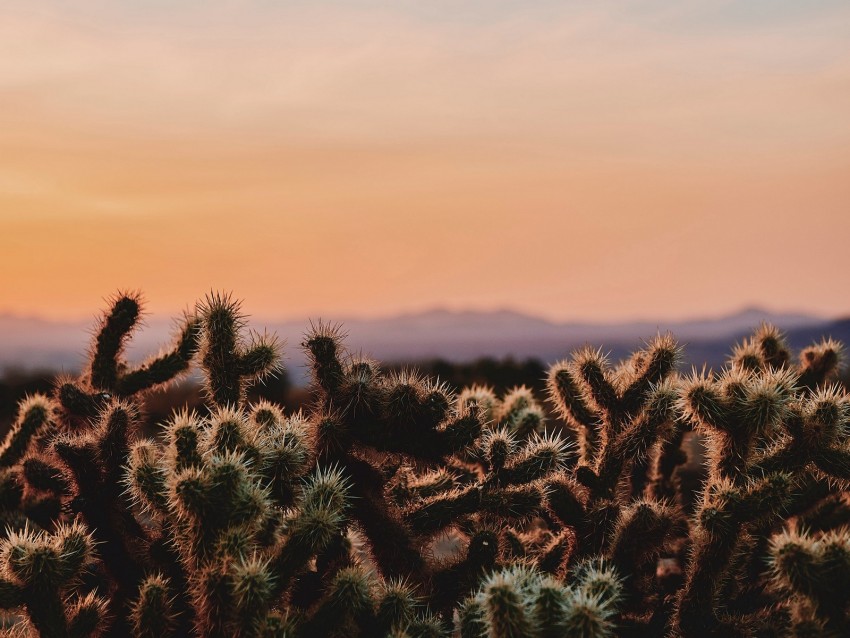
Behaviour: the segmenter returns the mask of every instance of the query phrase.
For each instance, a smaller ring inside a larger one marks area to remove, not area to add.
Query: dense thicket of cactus
[[[658,336],[627,360],[613,366],[597,349],[585,348],[551,367],[548,379],[549,408],[526,387],[517,387],[501,397],[485,386],[455,390],[411,371],[386,373],[376,361],[348,351],[339,327],[313,325],[302,342],[312,365],[314,399],[309,411],[286,415],[275,403],[247,401],[247,386],[279,370],[279,347],[274,338],[247,332],[237,301],[213,294],[182,320],[174,346],[138,368],[128,366],[122,352],[142,313],[138,294],[116,295],[96,331],[88,367],[78,378],[60,378],[52,395],[26,397],[0,451],[0,605],[10,634],[65,638],[90,636],[391,637],[533,638],[631,636],[850,636],[850,445],[850,398],[836,382],[841,345],[828,340],[804,350],[794,363],[779,331],[766,325],[734,350],[726,369],[678,376],[679,347],[671,336]],[[146,423],[144,394],[188,372],[193,364],[204,375],[207,401],[199,411],[177,406],[166,423]]]

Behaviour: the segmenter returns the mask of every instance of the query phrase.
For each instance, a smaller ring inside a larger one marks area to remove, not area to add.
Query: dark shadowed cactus
[[[105,610],[108,602],[93,592],[86,594],[75,592],[75,585],[94,560],[94,541],[81,524],[59,525],[53,534],[26,529],[9,534],[0,544],[0,562],[2,569],[0,580],[0,608],[6,609],[22,607],[32,628],[43,638],[62,638],[98,636],[106,625]]]
[[[636,352],[631,358],[612,368],[601,351],[585,348],[575,353],[572,358],[554,365],[550,370],[548,381],[549,396],[560,414],[577,433],[580,443],[580,464],[584,469],[577,476],[597,497],[609,497],[621,483],[629,484],[632,495],[639,496],[646,487],[647,472],[660,450],[660,444],[673,434],[673,423],[676,388],[673,377],[681,349],[671,336],[657,336],[644,350]]]
[[[825,635],[846,635],[850,630],[850,536],[846,529],[832,531],[818,536],[785,532],[773,538],[770,545],[770,566],[773,586],[784,596],[790,613],[792,631],[798,636],[816,630]]]
[[[236,406],[242,402],[247,384],[251,383],[275,372],[279,363],[278,345],[274,337],[252,333],[247,341],[242,334],[246,318],[240,313],[240,304],[228,295],[211,293],[197,308],[201,332],[200,358],[206,377],[206,387],[210,399],[219,406]]]
[[[803,514],[847,481],[850,459],[847,441],[848,414],[846,393],[835,386],[824,386],[833,376],[839,360],[837,343],[828,341],[807,351],[800,365],[792,365],[789,351],[780,332],[766,324],[734,351],[729,368],[718,375],[694,375],[683,384],[681,402],[684,418],[705,434],[708,450],[708,482],[692,528],[693,547],[673,626],[684,635],[711,635],[752,631],[759,623],[729,604],[721,605],[722,598],[739,598],[741,609],[765,590],[764,578],[759,578],[772,533],[790,516]],[[772,623],[764,619],[760,624],[766,628]]]
[[[187,371],[191,360],[198,350],[200,323],[196,316],[187,314],[179,324],[179,330],[172,347],[135,368],[131,368],[123,357],[127,341],[138,326],[142,315],[142,302],[140,293],[118,293],[110,300],[110,310],[101,317],[91,349],[88,366],[79,379],[60,379],[58,383],[57,398],[72,422],[93,415],[102,401],[112,396],[129,397],[171,381]]]
[[[19,404],[18,415],[0,449],[0,467],[9,467],[15,464],[26,452],[35,436],[49,427],[54,418],[55,405],[49,398],[43,395],[37,394],[26,398]]]
[[[544,638],[567,636],[582,638],[608,638],[616,635],[615,615],[619,594],[619,578],[613,569],[607,568],[585,570],[571,587],[522,564],[490,574],[482,583],[480,590],[472,597],[465,600],[460,609],[460,634],[462,638],[519,638],[529,636]]]

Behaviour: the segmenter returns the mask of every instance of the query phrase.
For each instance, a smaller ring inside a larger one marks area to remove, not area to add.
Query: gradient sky
[[[153,312],[174,313],[211,289],[234,291],[251,314],[270,317],[381,315],[432,308],[513,308],[557,319],[677,318],[721,314],[750,304],[836,316],[850,313],[850,5],[847,1],[721,0],[550,2],[542,0],[303,2],[118,1],[56,2],[5,0],[0,7],[0,311],[63,318],[91,316],[117,288],[143,289]]]

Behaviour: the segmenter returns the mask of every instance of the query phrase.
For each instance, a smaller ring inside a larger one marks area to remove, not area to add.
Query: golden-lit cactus
[[[504,396],[500,403],[499,410],[495,415],[494,421],[506,427],[512,432],[521,437],[527,437],[534,433],[540,433],[544,432],[545,414],[543,408],[538,402],[531,389],[525,386],[520,386],[512,389]]]
[[[559,413],[576,432],[580,443],[580,464],[584,469],[578,478],[598,496],[610,496],[615,488],[625,481],[631,485],[632,494],[638,496],[645,489],[648,471],[660,450],[660,444],[672,435],[676,389],[673,378],[681,349],[671,336],[665,334],[650,341],[645,350],[639,351],[615,368],[611,367],[601,351],[587,348],[578,351],[569,359],[551,366],[548,381],[549,396]]]
[[[825,338],[820,342],[804,348],[799,354],[799,360],[795,365],[792,361],[792,355],[784,335],[777,327],[764,322],[753,335],[734,347],[729,363],[732,368],[743,371],[750,371],[785,368],[795,373],[798,386],[812,389],[834,381],[842,364],[843,344],[831,338]]]
[[[23,457],[35,436],[49,427],[54,419],[55,405],[49,398],[43,395],[37,394],[21,400],[18,409],[18,417],[12,426],[0,448],[0,467],[8,467],[13,465]]]
[[[85,594],[75,592],[75,587],[94,560],[94,541],[83,525],[76,524],[60,524],[53,534],[27,528],[10,534],[0,544],[0,608],[7,609],[22,608],[35,631],[44,638],[60,638],[98,636],[108,623],[105,616],[106,600],[92,592]]]
[[[406,507],[405,519],[412,528],[422,533],[435,533],[469,516],[481,518],[483,522],[496,521],[503,523],[525,521],[542,510],[545,496],[539,482],[563,469],[569,457],[569,448],[565,442],[554,436],[536,436],[521,445],[507,429],[491,430],[487,429],[479,444],[478,453],[487,472],[480,481],[459,487],[445,483],[445,490],[424,498],[416,499]]]
[[[793,635],[799,635],[816,630],[825,635],[846,635],[850,630],[850,533],[845,529],[833,531],[817,536],[787,532],[771,538],[769,559],[773,586],[785,599],[790,612]]]
[[[680,403],[684,419],[705,436],[708,460],[708,481],[692,527],[692,549],[673,625],[683,635],[714,635],[720,632],[752,631],[755,621],[726,600],[730,597],[743,601],[763,595],[765,588],[762,565],[772,535],[789,516],[804,515],[817,507],[820,500],[843,488],[850,477],[850,449],[847,438],[850,413],[845,390],[823,384],[833,376],[839,357],[838,344],[828,340],[803,352],[801,365],[793,365],[791,354],[780,332],[764,324],[752,338],[735,348],[729,368],[716,375],[693,375],[682,386]]]
[[[139,324],[143,312],[141,294],[133,292],[119,292],[110,301],[110,310],[101,317],[90,352],[87,368],[78,379],[60,379],[58,383],[57,399],[72,421],[91,416],[97,411],[101,402],[113,396],[130,397],[144,391],[170,382],[187,371],[191,360],[198,351],[201,321],[194,315],[186,314],[179,323],[179,329],[172,347],[135,368],[131,368],[123,357],[127,341]]]
[[[177,623],[174,608],[174,601],[175,595],[171,591],[169,579],[160,574],[154,574],[148,577],[140,584],[138,597],[132,605],[131,618],[133,635],[139,638],[165,638],[172,635]]]
[[[351,516],[365,536],[379,568],[385,577],[414,576],[422,585],[427,577],[428,565],[417,530],[411,528],[402,516],[402,508],[386,498],[392,477],[373,460],[387,454],[398,455],[421,464],[437,465],[455,453],[471,448],[481,431],[482,419],[477,405],[456,408],[456,397],[442,384],[422,377],[414,371],[385,374],[374,361],[347,352],[343,344],[343,334],[339,328],[321,323],[312,327],[302,343],[311,363],[317,402],[312,418],[319,461],[337,464],[351,479],[353,500]],[[404,487],[398,487],[396,494],[403,493]]]
[[[236,406],[244,400],[246,384],[275,373],[279,364],[279,345],[274,337],[252,333],[247,341],[242,334],[245,319],[240,310],[240,304],[228,295],[212,293],[198,304],[197,313],[200,330],[200,361],[205,374],[207,392],[211,401],[221,407]]]
[[[572,636],[579,638],[606,638],[615,636],[617,628],[614,620],[618,598],[618,576],[614,570],[589,570],[576,579],[574,586],[570,587],[524,565],[517,566],[495,572],[484,580],[478,593],[464,601],[460,609],[460,634],[462,638],[477,638],[484,636],[495,638],[517,638],[527,636],[551,637]],[[599,587],[599,581],[604,579],[611,584],[610,588]]]
[[[850,574],[850,397],[837,380],[842,346],[829,339],[805,349],[796,360],[779,330],[766,325],[734,349],[727,369],[678,377],[679,346],[671,336],[658,336],[626,360],[612,366],[598,349],[585,348],[550,368],[547,389],[558,419],[551,416],[529,387],[518,385],[499,395],[484,384],[458,390],[413,370],[385,371],[378,362],[347,350],[339,327],[315,324],[303,340],[313,372],[313,402],[302,412],[289,413],[266,399],[248,402],[248,385],[279,369],[277,341],[248,332],[237,301],[211,293],[184,322],[174,347],[134,370],[123,359],[124,346],[142,313],[138,294],[117,295],[96,331],[90,360],[80,377],[60,380],[53,395],[27,398],[0,450],[0,607],[12,611],[21,635],[58,636],[258,637],[425,637],[712,636],[844,635],[848,630]],[[199,406],[177,405],[164,423],[147,424],[144,391],[174,379],[196,361],[208,392]]]

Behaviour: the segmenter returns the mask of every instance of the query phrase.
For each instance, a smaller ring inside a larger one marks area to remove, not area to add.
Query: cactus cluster
[[[542,638],[560,638],[564,636],[579,638],[597,638],[616,636],[616,626],[613,622],[621,592],[621,580],[616,571],[602,561],[586,560],[575,566],[570,587],[564,581],[521,563],[492,572],[484,579],[477,593],[464,601],[459,610],[459,630],[462,638],[469,636],[536,636]]]
[[[311,326],[302,343],[313,371],[312,402],[306,411],[287,414],[275,403],[248,400],[248,386],[279,370],[280,347],[275,338],[248,331],[237,301],[212,293],[183,318],[173,346],[135,369],[124,360],[124,347],[142,315],[139,294],[118,294],[96,329],[88,365],[79,377],[60,377],[51,396],[28,396],[0,449],[0,606],[4,633],[51,638],[102,636],[289,638],[335,637],[594,638],[621,636],[850,636],[850,397],[836,381],[842,346],[828,339],[803,351],[795,362],[779,331],[766,325],[734,349],[725,369],[679,376],[680,347],[670,335],[659,335],[625,361],[613,364],[598,350],[584,348],[550,367],[546,402],[524,386],[500,395],[482,385],[456,390],[411,370],[387,372],[378,362],[348,350],[340,327],[321,323]],[[148,423],[144,411],[145,394],[184,375],[193,365],[204,377],[206,401],[196,410],[177,405],[165,423]]]

